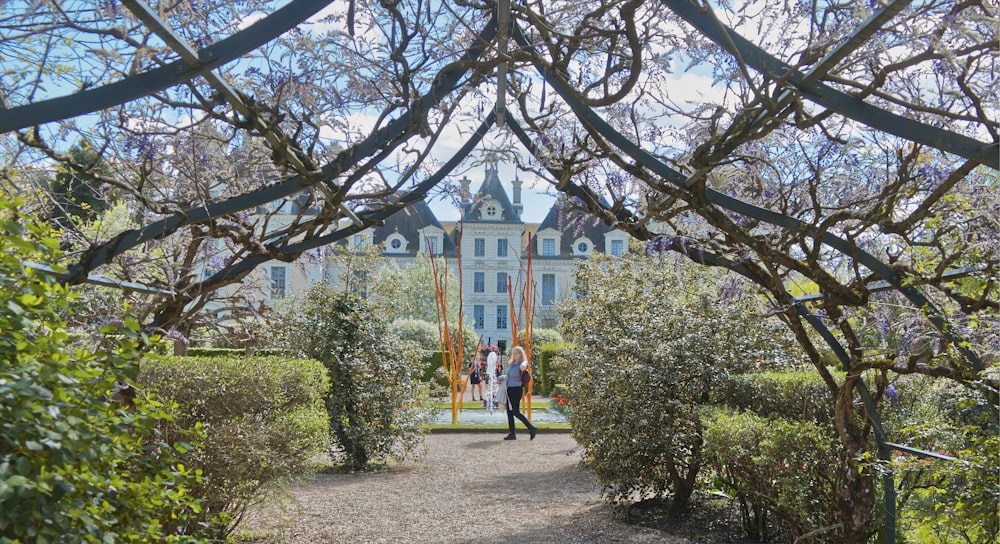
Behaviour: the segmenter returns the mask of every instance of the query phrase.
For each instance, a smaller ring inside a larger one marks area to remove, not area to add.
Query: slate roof
[[[463,205],[465,213],[465,222],[496,222],[519,223],[523,222],[517,210],[511,202],[499,178],[497,164],[492,164],[487,167],[484,182],[469,203]],[[497,220],[485,220],[481,219],[480,209],[490,200],[494,201],[502,208],[502,216]]]
[[[389,236],[397,232],[407,240],[406,253],[392,255],[416,255],[420,247],[419,230],[431,226],[441,229],[443,241],[443,254],[448,257],[457,255],[457,251],[454,241],[433,213],[425,201],[421,200],[394,214],[387,219],[383,225],[373,229],[373,244],[384,243]]]
[[[549,229],[554,229],[562,233],[559,251],[560,256],[571,256],[573,242],[580,237],[586,237],[592,242],[594,251],[605,253],[605,235],[613,229],[600,220],[572,207],[564,196],[560,196],[537,228],[536,233]],[[537,236],[533,236],[532,250],[535,255],[540,254]]]

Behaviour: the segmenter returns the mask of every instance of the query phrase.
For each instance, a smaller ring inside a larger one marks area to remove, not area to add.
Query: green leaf
[[[28,484],[29,481],[27,477],[20,475],[15,475],[10,477],[5,480],[6,485],[13,488],[22,487]]]

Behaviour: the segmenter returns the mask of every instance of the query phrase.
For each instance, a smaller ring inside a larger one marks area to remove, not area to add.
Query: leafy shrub
[[[401,340],[415,344],[427,354],[440,351],[440,345],[438,328],[436,323],[417,319],[397,319],[390,324],[391,332]],[[470,360],[474,353],[478,340],[474,331],[469,327],[463,327],[463,349],[466,354],[465,358]],[[450,330],[457,331],[457,327],[452,325]]]
[[[790,542],[807,533],[817,531],[808,542],[838,542],[841,535],[832,529],[837,525],[836,488],[839,484],[839,474],[844,473],[844,462],[836,456],[841,450],[830,428],[812,423],[762,417],[752,413],[719,409],[707,412],[704,422],[705,460],[716,486],[731,496],[738,506],[741,520],[748,537],[764,541],[771,537]]]
[[[898,452],[894,455],[893,464],[899,490],[900,531],[913,541],[933,543],[962,542],[981,544],[996,542],[1000,532],[1000,518],[997,514],[997,505],[1000,501],[1000,440],[996,417],[990,414],[989,402],[979,391],[951,382],[920,377],[908,377],[895,383],[886,418],[890,425],[893,441],[956,458],[952,460],[934,459]]]
[[[573,344],[553,364],[566,374],[567,395],[575,400],[570,422],[576,439],[585,450],[585,461],[597,476],[607,498],[618,501],[639,498],[669,498],[674,511],[687,508],[701,464],[701,426],[695,407],[709,400],[711,392],[729,373],[742,371],[759,361],[794,360],[790,335],[775,333],[779,326],[759,317],[753,298],[736,296],[736,289],[720,287],[729,279],[709,270],[693,268],[669,257],[649,258],[635,253],[620,257],[595,256],[587,260],[576,273],[576,286],[588,296],[572,299],[561,307],[563,333]]]
[[[139,380],[141,385],[158,396],[176,404],[174,424],[161,429],[166,438],[200,427],[205,433],[204,447],[191,461],[204,475],[204,481],[190,491],[201,499],[201,515],[188,519],[190,526],[208,526],[217,537],[229,534],[249,507],[267,499],[289,478],[306,470],[311,459],[325,451],[328,423],[323,403],[329,384],[324,368],[317,361],[246,357],[176,357],[144,364]]]
[[[58,261],[57,241],[48,237],[10,203],[0,200],[0,329],[0,542],[70,542],[175,541],[190,540],[176,532],[176,522],[200,511],[198,502],[188,491],[200,481],[197,473],[181,464],[196,435],[173,436],[177,441],[158,436],[158,427],[171,419],[164,406],[144,395],[135,396],[126,407],[111,398],[115,388],[136,376],[141,352],[147,340],[133,320],[103,326],[102,344],[70,346],[65,320],[76,292],[23,266],[22,260],[50,263]]]
[[[939,460],[900,454],[893,460],[901,492],[900,529],[916,542],[938,543],[963,542],[979,544],[995,543],[1000,535],[1000,520],[996,507],[1000,499],[1000,440],[996,426],[986,432],[976,426],[956,427],[935,422],[910,429],[911,432],[922,434],[924,438],[934,437],[934,443],[929,449],[954,457],[956,460]]]
[[[552,344],[559,345],[564,343],[564,339],[558,330],[550,328],[536,328],[532,330],[532,351],[545,344]],[[519,331],[519,342],[523,347],[525,338],[525,331]]]
[[[831,425],[833,412],[832,397],[820,376],[814,371],[803,371],[799,372],[768,372],[752,374],[733,374],[725,377],[718,388],[714,390],[712,402],[716,404],[723,404],[738,410],[749,410],[763,417],[785,418],[800,421],[810,421],[822,425]]]
[[[628,501],[650,498],[670,498],[672,510],[679,511],[685,509],[693,491],[696,477],[701,465],[701,424],[693,415],[694,405],[690,396],[683,391],[700,392],[686,376],[672,375],[647,361],[619,356],[616,360],[596,359],[589,372],[582,371],[574,376],[569,392],[574,404],[569,419],[575,440],[585,449],[584,463],[594,472],[606,498],[613,501]]]
[[[427,354],[440,351],[439,333],[437,325],[431,322],[417,319],[397,319],[391,323],[390,327],[393,333],[398,336],[401,340],[413,343]]]
[[[339,293],[321,284],[308,289],[304,299],[281,318],[282,328],[276,331],[284,348],[321,362],[330,374],[331,388],[325,403],[329,417],[331,438],[349,468],[362,469],[372,462],[383,462],[391,458],[402,458],[414,451],[424,435],[423,423],[430,421],[430,411],[421,398],[422,386],[419,380],[423,368],[414,361],[420,361],[420,351],[414,344],[401,341],[389,328],[389,311],[372,305],[370,301],[348,293]]]

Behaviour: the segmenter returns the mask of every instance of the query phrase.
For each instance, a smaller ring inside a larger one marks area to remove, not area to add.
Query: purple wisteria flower
[[[896,404],[898,401],[898,392],[894,385],[890,384],[886,388],[884,392],[884,397],[889,400],[890,404]]]

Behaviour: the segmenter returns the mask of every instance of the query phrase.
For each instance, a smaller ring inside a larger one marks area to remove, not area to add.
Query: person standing
[[[527,418],[520,412],[520,403],[524,390],[524,385],[521,379],[521,372],[526,369],[529,364],[522,346],[515,346],[512,350],[510,364],[504,377],[507,397],[506,405],[509,433],[503,440],[516,440],[515,417],[527,427],[531,441],[536,437],[537,427],[533,426]]]
[[[477,386],[479,391],[479,400],[485,401],[483,394],[483,387],[482,383],[483,375],[483,371],[486,365],[484,357],[480,356],[475,360],[471,361],[469,365],[469,383],[471,384],[472,396],[472,400],[476,401],[476,392]]]

